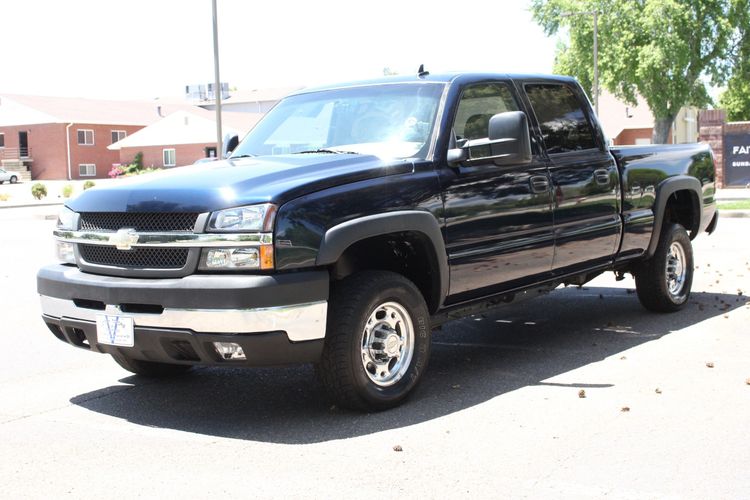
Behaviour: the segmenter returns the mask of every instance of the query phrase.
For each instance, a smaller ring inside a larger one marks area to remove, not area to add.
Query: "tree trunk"
[[[675,117],[674,115],[670,115],[662,118],[655,118],[655,122],[653,130],[652,143],[657,144],[666,144],[668,140],[670,131]]]

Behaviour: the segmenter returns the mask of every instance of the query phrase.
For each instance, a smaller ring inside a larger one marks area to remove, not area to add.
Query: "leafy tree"
[[[734,64],[734,70],[726,90],[720,97],[720,106],[727,110],[728,119],[732,121],[745,121],[750,120],[750,1],[745,0],[743,9],[738,7],[735,17],[739,26],[739,33],[731,57]]]
[[[599,15],[599,63],[600,85],[628,103],[636,105],[636,94],[642,95],[655,117],[653,143],[665,143],[676,114],[684,105],[705,106],[711,103],[704,80],[709,77],[714,84],[722,84],[736,69],[730,57],[747,29],[748,21],[747,11],[750,0],[532,0],[531,9],[536,20],[550,36],[566,26],[570,34],[569,44],[559,44],[555,64],[555,72],[576,76],[585,88],[591,88],[593,77],[593,16],[579,15],[564,17],[564,13],[597,11]]]

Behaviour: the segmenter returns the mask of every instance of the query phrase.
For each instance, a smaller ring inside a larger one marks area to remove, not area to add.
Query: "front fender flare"
[[[447,256],[442,232],[436,217],[430,212],[414,210],[406,210],[366,216],[350,220],[332,227],[326,231],[323,237],[316,261],[316,266],[323,266],[335,263],[352,244],[367,238],[393,233],[404,232],[415,232],[423,234],[430,241],[438,267],[439,287],[440,292],[439,305],[443,303],[448,293],[449,285],[449,272]]]

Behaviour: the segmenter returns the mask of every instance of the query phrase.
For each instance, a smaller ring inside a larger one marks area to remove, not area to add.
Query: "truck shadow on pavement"
[[[612,387],[606,380],[584,381],[570,385],[544,382],[555,376],[606,358],[696,324],[745,305],[747,297],[712,293],[694,293],[687,308],[677,314],[654,314],[642,308],[632,290],[620,288],[585,287],[581,289],[568,288],[534,300],[450,323],[434,333],[430,365],[420,386],[401,407],[377,414],[361,414],[336,408],[329,403],[310,366],[278,369],[227,369],[201,368],[184,377],[155,381],[133,376],[122,379],[123,385],[112,386],[74,397],[71,402],[91,411],[124,419],[135,424],[229,438],[275,443],[296,444],[314,443],[360,436],[419,423],[460,411],[517,389],[540,384],[565,388]]]

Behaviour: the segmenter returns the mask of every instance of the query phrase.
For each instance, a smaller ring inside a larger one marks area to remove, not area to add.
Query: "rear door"
[[[553,250],[553,231],[550,182],[545,159],[540,156],[536,144],[532,144],[533,159],[530,163],[499,166],[490,158],[475,158],[458,166],[442,168],[441,175],[444,197],[447,248],[450,265],[450,303],[490,294],[533,280],[535,276],[548,276],[552,262]],[[501,112],[523,110],[510,82],[500,80],[469,84],[462,91],[454,117],[453,130],[459,147],[467,140],[488,138],[489,117]]]
[[[525,82],[523,86],[550,160],[549,168],[553,192],[555,249],[552,267],[554,274],[564,274],[606,263],[612,259],[617,250],[621,231],[619,179],[616,163],[606,146],[602,135],[591,120],[592,110],[579,86],[567,82]]]

